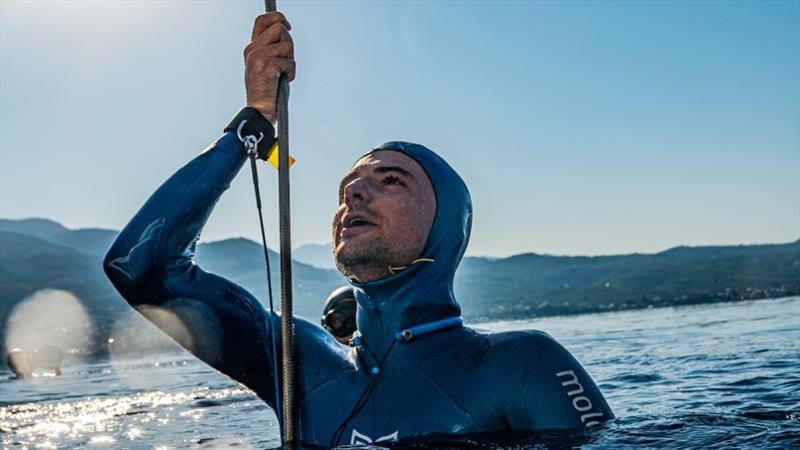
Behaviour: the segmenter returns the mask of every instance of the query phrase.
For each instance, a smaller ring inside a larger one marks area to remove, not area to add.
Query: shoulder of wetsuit
[[[338,344],[333,347],[337,354],[341,354],[340,349],[346,353],[349,347],[338,343],[331,335],[331,334],[318,324],[302,317],[294,316],[296,337],[299,341],[298,343],[308,347],[319,346],[327,346],[331,343]]]
[[[295,317],[295,338],[297,358],[299,362],[301,382],[306,394],[322,384],[327,382],[341,374],[356,371],[354,359],[350,354],[351,348],[341,344],[319,325],[301,317]]]
[[[525,370],[527,380],[535,373],[541,377],[549,377],[552,371],[562,367],[580,366],[573,356],[558,342],[546,332],[535,330],[519,330],[514,331],[487,333],[481,351],[479,367],[481,372],[501,373],[508,370]]]
[[[494,407],[503,410],[507,420],[515,430],[566,429],[581,428],[592,422],[599,422],[615,417],[591,377],[573,355],[549,334],[536,330],[524,330],[488,334],[479,359],[480,363],[469,381],[470,389],[476,389],[488,380],[495,379],[494,385],[500,387],[493,393]]]

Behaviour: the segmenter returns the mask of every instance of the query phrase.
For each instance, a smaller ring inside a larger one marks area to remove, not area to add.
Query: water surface
[[[481,329],[504,330],[535,328],[550,332],[582,362],[603,392],[618,418],[588,435],[582,448],[667,447],[698,448],[800,448],[800,297],[779,299],[606,313],[480,324]],[[261,401],[187,354],[173,352],[136,360],[110,360],[64,366],[63,376],[10,381],[8,371],[0,371],[0,443],[6,448],[273,448],[279,446],[276,417]]]

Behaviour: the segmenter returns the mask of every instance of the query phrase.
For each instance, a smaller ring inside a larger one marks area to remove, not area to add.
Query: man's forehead
[[[411,157],[401,152],[390,150],[379,150],[369,153],[361,158],[354,164],[353,169],[366,165],[377,167],[387,165],[398,165],[404,168],[408,168],[421,169],[418,163]]]
[[[423,176],[427,176],[421,166],[411,157],[401,152],[390,150],[380,150],[369,153],[358,160],[344,178],[348,178],[348,175],[361,171],[368,171],[386,167],[399,167],[404,169],[416,178]]]

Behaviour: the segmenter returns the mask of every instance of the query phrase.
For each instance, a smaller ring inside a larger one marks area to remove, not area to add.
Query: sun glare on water
[[[190,391],[171,393],[161,391],[141,392],[134,394],[107,398],[95,397],[60,403],[31,403],[0,408],[0,430],[8,433],[3,439],[0,434],[0,445],[32,444],[34,448],[64,448],[64,442],[81,443],[104,448],[127,448],[141,446],[158,447],[159,431],[165,427],[169,428],[176,419],[182,422],[203,420],[204,411],[200,408],[186,409],[200,399],[212,402],[221,402],[241,394],[240,389],[224,389],[211,392],[205,388],[198,388]],[[215,434],[213,438],[202,438],[188,437],[188,442],[202,445],[204,441],[213,448],[224,448],[231,444],[239,448],[247,449],[252,448],[247,441],[241,437]]]
[[[17,305],[10,315],[6,323],[6,347],[10,353],[15,352],[21,355],[34,375],[48,374],[54,371],[60,371],[61,362],[65,358],[71,360],[82,359],[89,349],[94,331],[93,321],[78,298],[72,293],[61,290],[43,290],[35,293]]]

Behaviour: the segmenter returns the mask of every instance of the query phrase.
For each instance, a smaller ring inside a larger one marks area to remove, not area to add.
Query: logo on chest
[[[381,442],[396,441],[398,437],[399,430],[385,436],[380,437],[373,439],[368,436],[353,429],[350,442],[350,445],[362,445],[376,443]]]

